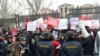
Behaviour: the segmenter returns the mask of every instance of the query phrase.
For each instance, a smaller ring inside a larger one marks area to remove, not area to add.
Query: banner
[[[38,27],[41,27],[42,24],[44,24],[43,18],[38,18],[40,19],[35,20],[37,24]]]
[[[27,27],[27,31],[35,31],[37,27],[37,25],[36,21],[32,21],[34,22],[28,22]]]
[[[92,19],[90,28],[93,29],[99,29],[100,25],[98,20],[93,20]]]
[[[49,25],[54,26],[52,27],[57,27],[59,24],[59,20],[55,18],[51,17],[48,17],[47,20],[47,22],[45,22]]]
[[[47,28],[47,24],[45,24],[43,18],[38,18],[40,19],[35,20],[37,24],[37,27],[41,28],[43,31]]]
[[[41,27],[40,27],[42,31],[45,31],[47,28],[47,24],[42,24]]]
[[[97,20],[84,20],[83,22],[85,26],[89,26],[90,29],[99,29],[99,21]]]

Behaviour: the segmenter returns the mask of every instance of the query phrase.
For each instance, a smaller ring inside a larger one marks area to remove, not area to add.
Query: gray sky
[[[51,8],[56,9],[58,8],[56,7],[64,3],[72,4],[76,6],[78,6],[76,5],[80,6],[87,3],[92,4],[96,4],[96,3],[100,4],[100,0],[54,0],[53,5],[52,7],[51,5]],[[51,0],[46,1],[49,2]]]
[[[78,5],[79,6],[83,5],[83,4],[89,3],[89,4],[96,4],[96,3],[100,4],[100,0],[53,0],[52,5],[48,8],[55,10],[58,8],[58,6],[64,3],[72,4],[76,6]],[[29,13],[28,9],[30,8],[27,6],[27,3],[26,0],[15,0],[18,1],[19,3],[13,2],[14,0],[8,0],[10,9],[9,9],[12,12],[12,11],[14,12],[14,11],[17,11],[18,13],[21,13],[27,15]],[[45,5],[48,5],[50,3],[51,0],[47,0],[45,1]],[[18,10],[15,9],[18,8]],[[10,5],[12,3],[12,5]],[[48,6],[45,6],[48,7]],[[13,2],[13,3],[12,2]],[[19,5],[20,4],[20,5]],[[26,6],[25,5],[26,5]],[[22,12],[23,12],[23,13]]]

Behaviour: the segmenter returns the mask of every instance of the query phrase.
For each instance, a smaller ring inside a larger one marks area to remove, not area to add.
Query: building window
[[[62,13],[62,8],[60,10]]]
[[[65,8],[65,12],[67,12],[67,8]]]

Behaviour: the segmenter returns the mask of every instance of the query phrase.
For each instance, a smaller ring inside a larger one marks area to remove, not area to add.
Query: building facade
[[[100,17],[100,6],[95,5],[91,4],[85,4],[81,6],[74,7],[74,5],[68,4],[63,4],[58,7],[59,9],[58,8],[60,15],[60,17],[64,18],[68,18],[73,17],[83,16],[93,19],[99,19]]]
[[[63,4],[59,6],[58,5],[58,10],[60,14],[60,17],[65,18],[69,18],[69,15],[71,11],[74,7],[74,5],[70,4],[65,4],[67,3]]]

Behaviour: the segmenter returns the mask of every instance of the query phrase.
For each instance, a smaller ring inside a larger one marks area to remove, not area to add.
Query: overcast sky
[[[58,8],[59,5],[63,4],[63,3],[73,4],[74,6],[80,6],[87,3],[89,3],[89,4],[95,4],[97,3],[100,4],[100,0],[52,0],[52,3],[51,6],[48,8],[55,10]],[[28,11],[29,8],[28,7],[26,4],[27,4],[26,0],[15,0],[21,2],[22,6],[18,5],[18,3],[15,2],[12,3],[12,1],[14,1],[14,0],[8,0],[9,4],[11,4],[10,7],[12,8],[10,10],[12,13],[16,11],[13,11],[13,9],[16,10],[16,8],[18,8],[18,10],[17,10],[19,13],[22,13],[23,12],[23,14],[28,14],[30,12]],[[48,7],[47,5],[51,2],[51,0],[47,0],[45,2],[46,7]],[[12,4],[11,3],[12,3]],[[25,6],[26,5],[26,6]],[[13,12],[12,11],[13,11]]]
[[[56,9],[58,8],[56,7],[64,3],[72,4],[76,6],[78,6],[76,5],[80,6],[87,3],[92,4],[96,4],[96,3],[100,4],[100,0],[54,0],[53,2],[53,6],[51,6],[51,8]],[[47,0],[48,3],[50,0]]]

